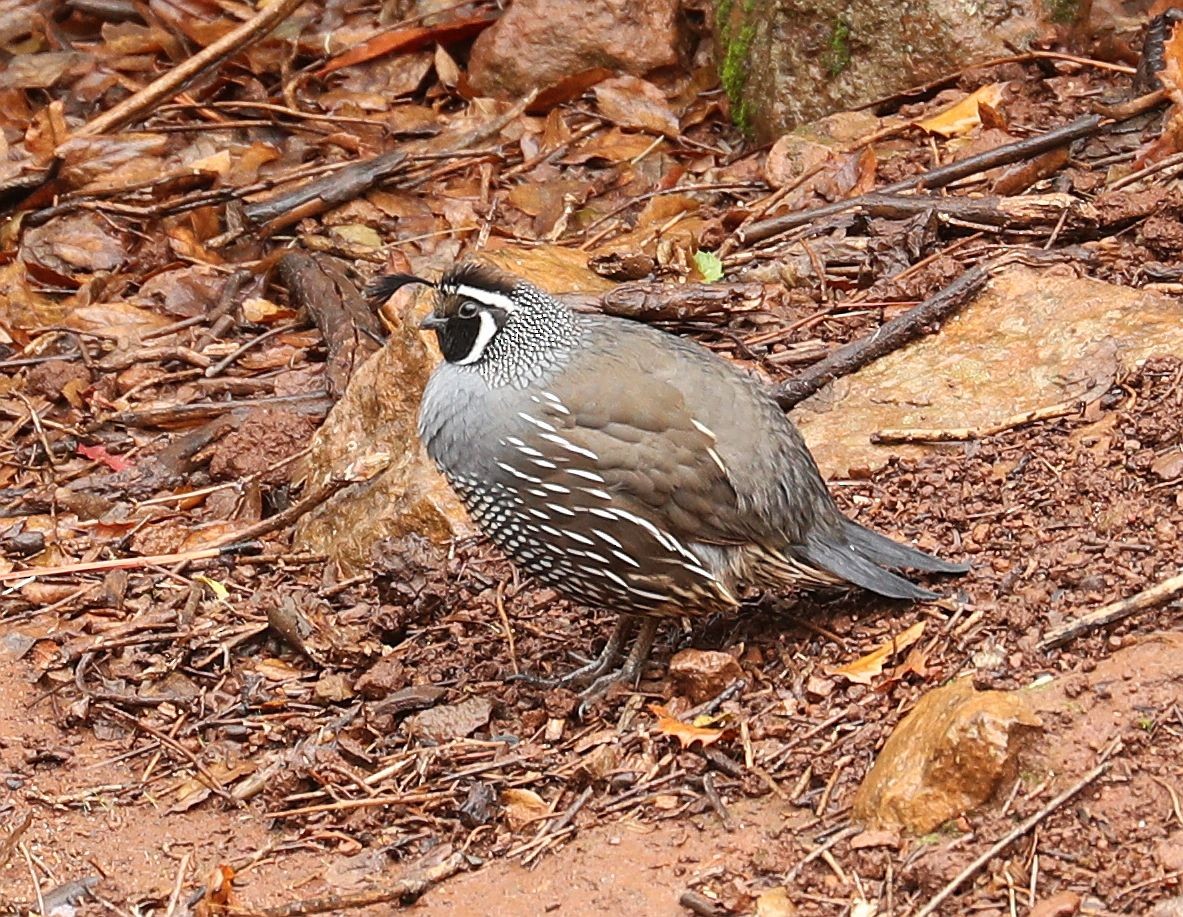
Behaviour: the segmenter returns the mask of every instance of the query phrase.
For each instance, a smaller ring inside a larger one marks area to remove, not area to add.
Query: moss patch
[[[730,102],[732,120],[745,136],[752,136],[751,105],[745,93],[750,71],[749,53],[755,34],[755,23],[748,20],[756,0],[744,0],[738,29],[733,25],[734,0],[717,0],[717,29],[720,51],[720,78],[722,86]]]
[[[850,39],[852,28],[849,22],[839,17],[834,22],[824,59],[826,69],[831,77],[836,77],[849,66],[851,59]]]

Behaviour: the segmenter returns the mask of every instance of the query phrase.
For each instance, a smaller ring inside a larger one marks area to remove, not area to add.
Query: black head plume
[[[412,274],[398,273],[388,273],[373,278],[367,286],[365,292],[367,301],[374,307],[380,306],[402,287],[412,284],[420,284],[429,286],[433,288],[437,286],[430,281]]]

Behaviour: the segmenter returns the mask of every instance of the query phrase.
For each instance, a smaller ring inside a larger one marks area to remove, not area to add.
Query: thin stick
[[[464,854],[457,852],[437,864],[417,870],[383,888],[372,889],[348,895],[333,895],[252,911],[230,907],[227,912],[244,917],[303,917],[307,915],[332,912],[336,913],[377,904],[387,904],[410,905],[433,886],[463,870],[467,862]]]
[[[21,838],[32,822],[32,812],[28,811],[21,820],[0,843],[0,868],[4,868]]]
[[[1082,401],[1077,399],[1020,413],[998,423],[977,428],[918,429],[883,429],[871,435],[871,442],[879,444],[958,442],[983,438],[1033,423],[1072,415],[1080,412],[1084,406]]]
[[[1049,630],[1039,643],[1039,649],[1047,649],[1061,645],[1084,633],[1170,601],[1183,593],[1183,573],[1180,573],[1128,598],[1104,606]]]
[[[786,381],[775,388],[773,395],[781,407],[787,410],[836,379],[849,374],[921,335],[930,324],[942,321],[957,311],[985,286],[990,276],[989,267],[978,265],[969,269],[948,285],[920,304],[884,324],[871,335],[841,347],[803,373]]]
[[[1037,812],[1014,828],[966,867],[916,913],[913,917],[928,917],[966,881],[974,876],[992,859],[1016,839],[1024,835],[1088,786],[1100,776],[1108,770],[1109,765],[1107,761],[1095,767],[1074,784],[1054,798]]]
[[[187,851],[182,857],[178,869],[173,888],[168,903],[165,917],[174,917],[180,902],[180,898],[184,885],[184,881],[192,854],[192,851]]]
[[[876,190],[871,195],[890,194],[912,189],[921,190],[945,187],[955,181],[1000,166],[1028,159],[1096,133],[1106,121],[1101,115],[1089,115],[1043,133],[994,148]],[[748,244],[759,242],[791,229],[859,207],[867,195],[860,195],[819,207],[762,220],[737,233],[741,242]]]
[[[506,612],[503,598],[504,588],[504,582],[498,584],[495,594],[495,603],[507,641],[512,670],[515,675],[520,674],[519,664],[517,660],[514,634]]]
[[[239,51],[265,37],[302,4],[305,0],[279,0],[273,5],[265,7],[257,14],[201,51],[181,63],[106,112],[93,119],[72,136],[96,136],[120,129],[179,93],[185,85]]]
[[[255,550],[257,546],[238,543],[224,546],[163,554],[139,556],[68,564],[0,573],[0,583],[16,582],[50,576],[139,567],[153,564],[164,565],[207,559],[225,555],[231,555],[249,550]]]
[[[36,871],[30,852],[24,843],[20,842],[18,846],[26,862],[34,887],[38,908],[38,915],[46,915],[46,911],[44,899],[39,878]]]

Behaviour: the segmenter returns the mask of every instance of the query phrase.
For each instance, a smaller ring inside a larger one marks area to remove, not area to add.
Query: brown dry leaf
[[[756,900],[755,911],[756,917],[796,917],[798,910],[789,898],[788,890],[783,886],[776,886],[761,893]]]
[[[837,169],[823,169],[814,183],[815,191],[828,200],[833,201],[863,194],[874,188],[878,159],[873,147],[868,146],[855,153],[849,154],[839,159]]]
[[[272,681],[285,681],[302,677],[303,671],[278,658],[266,658],[255,663],[253,667],[255,672]]]
[[[577,98],[587,90],[611,76],[614,71],[606,68],[594,68],[578,72],[565,78],[541,91],[527,109],[527,113],[534,115],[544,114],[553,111],[558,104]]]
[[[187,811],[206,799],[211,795],[212,791],[209,784],[209,779],[204,775],[198,775],[179,782],[173,789],[176,801],[167,811],[173,813]],[[257,765],[249,761],[241,761],[233,765],[215,761],[206,767],[207,773],[225,787],[257,770]]]
[[[414,51],[436,44],[441,45],[457,43],[473,38],[496,20],[489,17],[471,17],[433,26],[399,29],[381,33],[353,47],[331,59],[316,74],[319,79],[339,69],[368,61],[389,54]]]
[[[594,90],[598,109],[603,116],[622,127],[639,129],[673,138],[679,135],[679,120],[670,107],[663,93],[654,84],[634,76],[621,76],[598,83]]]
[[[237,897],[232,888],[232,883],[235,873],[234,869],[227,865],[220,865],[213,868],[206,883],[206,888],[202,898],[197,904],[194,912],[196,917],[224,917],[238,910]]]
[[[983,122],[978,105],[985,105],[997,113],[1008,83],[992,83],[981,87],[958,102],[936,114],[915,122],[916,126],[931,133],[935,133],[947,138],[967,134]]]
[[[511,827],[516,830],[521,827],[551,813],[551,809],[539,795],[531,790],[518,788],[508,788],[502,791],[500,799]]]
[[[439,81],[448,88],[455,88],[461,80],[461,70],[452,57],[445,49],[443,45],[437,45],[434,54],[434,64]]]
[[[885,642],[873,651],[849,664],[834,668],[827,668],[831,675],[840,675],[857,684],[871,684],[875,677],[882,673],[885,662],[894,654],[910,646],[918,641],[924,632],[925,622],[919,621],[897,636]]]
[[[692,723],[686,723],[670,715],[666,707],[658,704],[650,704],[649,708],[657,717],[657,730],[665,735],[676,737],[679,741],[682,748],[687,748],[696,742],[701,742],[704,748],[717,742],[726,734],[726,729],[710,728]]]
[[[251,297],[244,300],[241,309],[242,316],[246,321],[257,324],[270,325],[279,321],[290,320],[296,316],[296,311],[279,305],[269,300],[257,297]]]
[[[585,143],[562,158],[560,162],[570,165],[585,164],[594,160],[604,160],[613,164],[635,159],[645,153],[652,146],[652,138],[640,133],[625,134],[618,126],[608,131],[596,134]]]

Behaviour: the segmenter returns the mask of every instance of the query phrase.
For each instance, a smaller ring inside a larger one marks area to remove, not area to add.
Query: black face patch
[[[460,302],[444,302],[424,323],[424,327],[434,330],[443,356],[447,361],[461,365],[467,365],[477,362],[506,321],[507,314],[505,310],[466,299]]]

